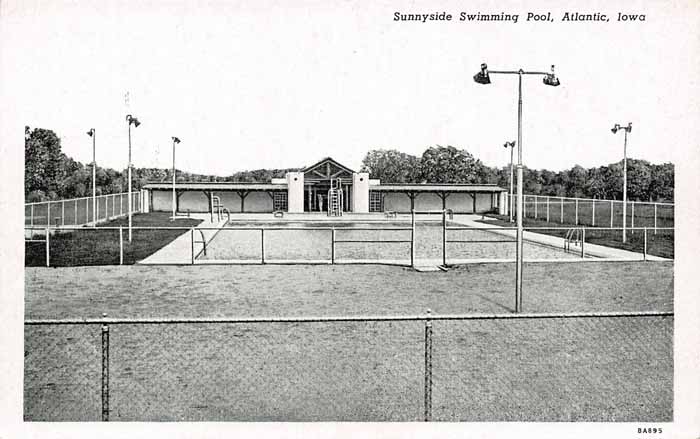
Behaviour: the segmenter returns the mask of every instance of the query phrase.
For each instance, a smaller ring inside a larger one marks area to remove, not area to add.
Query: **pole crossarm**
[[[550,72],[530,71],[519,70],[515,71],[506,71],[492,70],[488,69],[489,74],[513,74],[520,75],[518,74],[529,75],[546,75]]]

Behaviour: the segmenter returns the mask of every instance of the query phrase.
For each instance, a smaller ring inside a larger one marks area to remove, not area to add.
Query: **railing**
[[[128,214],[128,193],[119,193],[96,196],[93,203],[93,197],[86,197],[71,199],[25,203],[25,226],[33,227],[38,226],[55,227],[87,225],[94,225],[100,222],[120,217]],[[132,213],[143,212],[144,195],[140,192],[132,192]]]
[[[623,201],[617,200],[594,199],[531,195],[523,195],[523,216],[547,222],[575,225],[588,225],[592,227],[605,226],[613,227],[623,225]],[[627,201],[627,214],[626,227],[646,227],[657,233],[659,228],[674,226],[674,203]],[[517,197],[513,196],[516,203],[510,203],[510,194],[506,194],[506,215],[510,215],[511,205],[514,209],[513,216],[517,210]]]
[[[515,258],[516,228],[492,226],[475,227],[448,223],[445,213],[441,222],[434,221],[432,228],[418,238],[417,227],[424,227],[416,223],[415,215],[410,226],[381,227],[369,226],[342,228],[331,226],[324,227],[242,226],[200,227],[132,227],[137,242],[140,234],[155,231],[172,231],[174,240],[190,231],[190,256],[182,255],[185,259],[168,262],[175,264],[235,264],[239,263],[290,264],[386,263],[400,265],[415,266],[418,262],[438,265],[459,264],[475,262],[513,262]],[[620,240],[622,227],[574,228],[580,234],[581,260],[611,261],[656,261],[673,259],[673,228],[657,228],[658,236],[646,227],[626,228],[631,233],[636,232],[626,245]],[[108,226],[92,228],[65,226],[61,227],[25,227],[25,240],[28,246],[43,243],[43,265],[52,266],[52,251],[59,255],[74,251],[70,246],[81,246],[78,234],[99,233],[101,238],[96,244],[114,252],[114,261],[123,264],[126,249],[123,240],[123,227]],[[524,262],[574,262],[574,259],[563,257],[562,246],[567,247],[569,227],[526,227],[524,231],[525,249]],[[286,233],[287,238],[294,232],[305,232],[307,236],[287,239],[280,235]],[[366,234],[360,236],[352,235],[360,232],[379,232],[385,235],[376,237]],[[82,250],[90,258],[99,249],[91,247]],[[314,253],[312,257],[284,256],[285,252],[301,255]],[[406,249],[389,250],[395,245],[408,245]],[[269,256],[268,251],[282,252],[283,256]],[[358,255],[364,251],[375,255],[367,258]],[[195,241],[195,230],[199,231],[202,241]],[[236,232],[246,234],[245,242],[241,241]],[[338,254],[339,247],[343,249],[346,256]],[[258,239],[252,238],[252,234],[260,234]],[[207,239],[204,232],[213,232]],[[328,234],[326,239],[318,234]],[[308,234],[316,234],[312,240]],[[202,243],[201,249],[194,244]],[[270,234],[276,239],[268,240]],[[582,251],[585,244],[588,251]],[[258,249],[255,257],[254,246]]]
[[[28,421],[261,420],[431,421],[435,420],[500,421],[671,421],[673,369],[673,311],[516,314],[463,314],[434,315],[428,313],[412,315],[215,318],[171,318],[25,319],[24,419]],[[566,401],[555,402],[553,396],[566,394]]]

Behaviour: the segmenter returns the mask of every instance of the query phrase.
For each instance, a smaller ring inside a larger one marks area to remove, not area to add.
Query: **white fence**
[[[94,202],[92,197],[88,197],[40,202],[25,203],[25,226],[45,226],[50,227],[73,226],[94,224],[127,215],[129,204],[128,193],[123,193],[103,195],[95,197]],[[131,198],[132,213],[142,212],[145,199],[145,193],[134,191]]]
[[[615,200],[592,199],[531,195],[524,195],[523,206],[523,216],[548,222],[563,224],[596,226],[601,227],[620,227],[623,223],[623,201]],[[627,206],[626,226],[633,227],[646,227],[655,229],[674,226],[674,203],[628,201]],[[507,194],[506,215],[510,214],[509,210],[511,206],[510,194]],[[514,205],[513,216],[517,211],[517,196],[514,196]]]

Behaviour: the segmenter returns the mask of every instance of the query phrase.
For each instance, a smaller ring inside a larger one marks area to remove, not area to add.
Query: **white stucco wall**
[[[482,194],[476,193],[476,213],[481,213],[491,211],[493,208],[493,204],[492,199],[493,195],[490,193],[480,193]]]
[[[414,205],[415,210],[442,210],[442,200],[438,194],[432,193],[420,193],[416,195]]]
[[[456,213],[473,213],[473,203],[472,198],[469,194],[465,193],[450,193],[446,200],[446,208],[452,210]]]
[[[410,199],[407,195],[403,193],[387,192],[384,198],[384,211],[407,212],[411,212],[411,204]]]
[[[244,204],[244,212],[258,213],[273,212],[273,201],[269,194],[265,192],[251,192],[246,196]]]
[[[155,190],[151,192],[152,211],[170,211],[172,208],[172,191],[163,191]]]

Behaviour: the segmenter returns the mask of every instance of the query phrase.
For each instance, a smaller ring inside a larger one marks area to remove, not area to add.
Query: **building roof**
[[[303,169],[302,172],[306,173],[322,167],[323,165],[328,164],[332,165],[351,174],[353,174],[355,171],[341,164],[332,158],[330,157],[326,157],[314,164]]]
[[[477,192],[497,193],[506,190],[495,185],[459,184],[380,184],[368,186],[371,191],[394,192]],[[244,183],[222,182],[218,183],[210,182],[185,182],[176,184],[176,190],[204,190],[227,191],[287,191],[287,184],[255,183]],[[172,183],[159,182],[145,184],[144,189],[159,190],[172,190]]]
[[[287,184],[255,183],[244,183],[222,182],[217,183],[211,182],[184,182],[182,183],[176,183],[176,190],[206,190],[229,191],[242,191],[246,190],[261,191],[287,190]],[[172,183],[159,182],[155,183],[147,183],[143,189],[160,190],[172,190],[173,186]]]
[[[488,192],[494,193],[506,191],[506,190],[496,185],[480,184],[380,184],[378,185],[370,185],[369,189],[373,191],[392,192]]]

